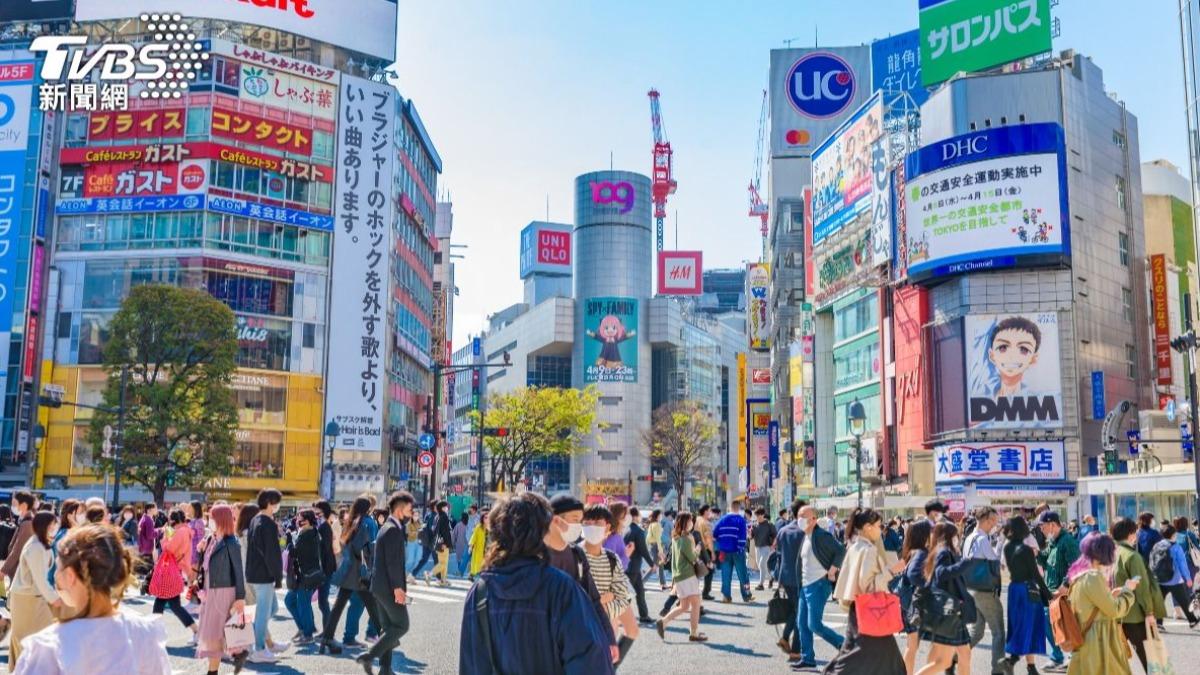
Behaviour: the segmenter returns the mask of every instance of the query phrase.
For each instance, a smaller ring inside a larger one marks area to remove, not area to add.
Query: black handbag
[[[961,634],[963,626],[963,604],[960,599],[942,589],[926,585],[914,593],[914,605],[919,607],[920,628],[936,636],[947,638],[956,638]]]
[[[795,616],[791,609],[789,600],[781,595],[777,587],[773,596],[768,602],[766,623],[769,625],[777,625],[786,624],[795,620]]]
[[[303,590],[316,590],[326,583],[327,577],[319,567],[301,575],[299,581],[299,587]]]
[[[1001,580],[1000,571],[1000,562],[996,560],[977,559],[973,559],[965,576],[964,581],[970,590],[985,592],[994,592],[1000,585]]]

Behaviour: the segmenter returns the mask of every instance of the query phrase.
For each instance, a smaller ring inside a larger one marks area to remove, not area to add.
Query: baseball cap
[[[1037,524],[1040,525],[1050,523],[1061,525],[1061,521],[1059,516],[1056,512],[1049,510],[1040,513],[1037,519]]]

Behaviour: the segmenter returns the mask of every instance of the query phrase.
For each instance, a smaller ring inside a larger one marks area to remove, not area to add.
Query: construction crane
[[[763,153],[765,137],[768,106],[767,92],[764,88],[762,98],[757,138],[753,179],[748,188],[749,202],[749,217],[758,217],[761,221],[762,251],[762,260],[767,261],[768,237],[768,226],[769,208],[762,198],[760,189],[763,164]]]
[[[647,93],[650,100],[651,117],[654,145],[652,175],[652,198],[655,208],[657,251],[663,251],[665,209],[668,196],[676,192],[677,182],[673,179],[672,168],[672,157],[673,153],[670,142],[666,140],[663,125],[659,100],[659,92],[654,88]]]

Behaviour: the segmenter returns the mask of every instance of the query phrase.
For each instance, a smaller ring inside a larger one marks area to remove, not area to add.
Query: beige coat
[[[864,537],[857,537],[848,549],[835,587],[833,597],[846,608],[861,594],[887,590],[887,585],[893,576],[887,569],[885,553],[881,543],[872,542]]]

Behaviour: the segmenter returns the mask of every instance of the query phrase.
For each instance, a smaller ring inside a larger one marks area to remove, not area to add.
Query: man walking
[[[642,572],[643,559],[649,567],[648,572],[653,573],[658,562],[651,556],[647,545],[646,534],[640,523],[640,514],[637,507],[631,507],[629,511],[631,519],[630,529],[624,538],[624,543],[634,545],[626,573],[635,592],[639,623],[646,624],[654,623],[654,619],[650,617],[645,598],[645,587]]]
[[[784,626],[781,638],[777,644],[789,657],[791,662],[802,662],[800,638],[796,620],[799,606],[799,580],[797,576],[797,567],[806,524],[803,519],[798,519],[797,514],[805,505],[805,501],[797,500],[792,504],[790,511],[792,518],[778,531],[775,546],[779,554],[778,580],[788,602],[789,614],[793,619]],[[816,666],[813,661],[809,666]]]
[[[737,573],[742,598],[744,602],[750,603],[754,598],[750,591],[750,587],[746,565],[746,551],[748,532],[748,525],[741,511],[741,501],[735,501],[726,515],[722,516],[713,529],[713,536],[716,548],[723,556],[721,563],[722,575],[722,603],[732,603],[731,589],[733,572]]]
[[[284,578],[279,529],[274,517],[283,496],[278,490],[268,488],[260,491],[256,501],[261,511],[251,520],[247,535],[246,547],[245,579],[254,589],[257,599],[254,624],[255,650],[249,657],[250,661],[257,663],[273,663],[277,661],[275,650],[267,648],[275,644],[269,634],[269,625],[277,609],[278,600],[275,591]],[[285,651],[287,646],[278,645],[280,652]]]
[[[770,588],[774,583],[774,576],[767,563],[775,544],[777,529],[767,518],[767,511],[760,506],[755,512],[757,521],[751,529],[750,537],[754,542],[760,578],[757,590],[764,590],[764,581],[768,582]]]
[[[840,649],[845,638],[823,623],[823,614],[829,597],[833,590],[833,582],[845,556],[845,549],[832,534],[817,525],[817,512],[812,506],[804,506],[798,514],[805,533],[801,541],[799,566],[801,587],[797,618],[800,637],[802,661],[796,668],[815,666],[814,635],[818,635],[836,649]]]
[[[977,618],[970,632],[972,649],[982,640],[985,628],[990,628],[992,640],[991,645],[991,674],[1004,675],[1012,673],[1012,666],[1005,657],[1005,620],[1000,598],[1000,555],[991,537],[999,523],[998,513],[993,507],[984,506],[976,509],[974,513],[977,525],[974,531],[965,539],[963,547],[964,557],[978,561],[976,569],[987,568],[988,574],[973,572],[967,576],[967,585],[977,607]]]
[[[393,651],[409,628],[407,601],[406,547],[407,541],[405,521],[411,517],[414,500],[411,494],[404,490],[392,494],[388,502],[389,516],[380,530],[375,548],[374,565],[370,586],[378,611],[382,632],[379,639],[372,648],[355,660],[368,675],[373,675],[372,665],[375,659],[379,659],[380,675],[392,675]]]
[[[712,582],[715,569],[714,560],[715,556],[713,532],[713,528],[709,519],[712,515],[712,511],[709,505],[701,505],[696,522],[695,529],[701,536],[701,546],[699,560],[709,569],[704,578],[702,600],[713,600],[711,593]]]
[[[1062,528],[1059,515],[1054,511],[1046,509],[1038,517],[1037,523],[1046,540],[1046,547],[1038,554],[1038,562],[1043,567],[1046,586],[1053,596],[1066,582],[1068,569],[1080,556],[1080,549],[1075,539]],[[1051,664],[1041,670],[1048,673],[1067,672],[1068,667],[1062,650],[1055,642],[1047,606],[1045,623],[1047,638],[1049,643]]]

